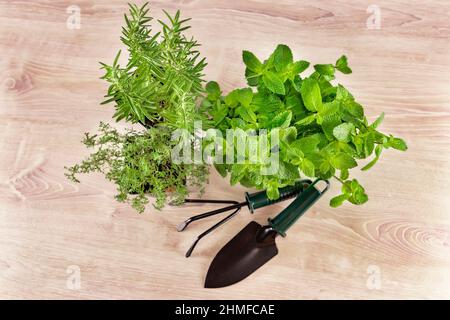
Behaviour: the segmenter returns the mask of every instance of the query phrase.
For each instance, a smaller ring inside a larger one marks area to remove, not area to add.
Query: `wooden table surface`
[[[107,85],[100,79],[99,61],[111,62],[120,44],[119,38],[127,1],[110,0],[46,1],[26,1],[0,0],[0,298],[56,298],[95,299],[100,298],[217,299],[309,299],[450,298],[450,4],[449,0],[305,1],[268,1],[192,0],[152,1],[153,15],[159,19],[163,8],[171,12],[180,7],[184,16],[193,18],[191,32],[202,44],[201,51],[208,61],[206,79],[220,81],[226,90],[245,85],[241,52],[246,49],[266,57],[278,43],[288,44],[298,57],[317,63],[332,62],[345,53],[354,72],[351,76],[339,76],[338,80],[349,88],[365,107],[370,121],[384,110],[387,116],[380,130],[404,137],[410,147],[406,153],[389,150],[372,170],[364,173],[355,169],[355,175],[366,188],[371,200],[363,206],[345,205],[335,210],[328,206],[329,197],[338,194],[338,184],[290,230],[288,237],[278,241],[279,255],[247,279],[233,286],[215,290],[203,289],[204,276],[215,253],[250,220],[263,222],[286,204],[260,210],[252,217],[245,208],[239,216],[203,241],[191,258],[185,259],[184,253],[196,235],[212,224],[212,220],[201,222],[182,233],[175,232],[176,224],[193,214],[213,207],[166,208],[161,213],[149,208],[141,215],[114,200],[115,188],[100,175],[83,176],[81,185],[65,180],[63,166],[74,164],[88,154],[80,142],[84,131],[95,131],[98,121],[111,121],[112,106],[99,107]],[[244,188],[231,186],[213,171],[205,197],[242,199]],[[66,22],[71,13],[66,10],[72,3],[81,9],[81,29],[68,29]],[[379,11],[381,17],[378,26],[371,16]]]

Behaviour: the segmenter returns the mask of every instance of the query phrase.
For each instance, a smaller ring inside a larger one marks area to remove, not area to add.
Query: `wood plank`
[[[248,279],[231,287],[215,290],[202,289],[205,272],[214,254],[239,230],[252,219],[262,223],[287,204],[262,209],[252,216],[246,210],[199,245],[193,257],[186,259],[184,253],[195,236],[213,223],[205,220],[182,233],[175,232],[176,224],[196,212],[210,209],[214,206],[171,208],[158,212],[150,208],[141,215],[114,200],[115,187],[99,175],[86,176],[80,185],[65,180],[63,167],[78,161],[88,153],[79,142],[83,132],[95,130],[99,121],[110,121],[112,108],[98,106],[107,87],[100,79],[99,61],[111,62],[119,48],[120,25],[127,1],[84,0],[76,2],[81,9],[81,30],[66,29],[67,9],[71,1],[0,1],[0,160],[0,298],[64,298],[87,299],[101,298],[286,299],[307,299],[450,298],[450,200],[448,191],[450,186],[450,4],[447,0],[425,1],[388,0],[376,1],[382,13],[381,30],[369,30],[366,26],[370,1],[305,1],[285,0],[274,3],[268,0],[248,1],[211,0],[207,1],[152,1],[154,18],[162,17],[161,8],[173,11],[180,7],[184,16],[193,18],[191,32],[202,44],[201,51],[209,60],[205,78],[221,82],[225,90],[245,85],[241,52],[246,48],[266,57],[278,43],[287,43],[298,57],[317,63],[333,62],[342,54],[347,54],[354,74],[337,78],[365,105],[370,120],[385,110],[386,117],[381,130],[405,137],[410,148],[406,153],[388,151],[372,171],[354,174],[365,186],[371,200],[363,206],[345,205],[337,209],[328,207],[328,199],[339,192],[337,184],[279,243],[280,254]],[[213,171],[205,197],[241,199],[245,188],[232,186]],[[67,270],[71,265],[80,266],[82,288],[73,291],[67,287]],[[380,272],[381,288],[375,289],[369,284],[373,270]]]

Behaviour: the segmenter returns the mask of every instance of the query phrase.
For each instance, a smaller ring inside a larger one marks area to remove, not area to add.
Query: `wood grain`
[[[161,213],[150,209],[141,215],[114,200],[114,186],[97,175],[86,176],[79,185],[68,182],[63,175],[63,166],[75,163],[88,153],[79,142],[83,132],[95,130],[98,121],[108,121],[112,114],[111,108],[98,106],[107,87],[99,78],[98,61],[111,61],[120,45],[119,37],[126,1],[75,1],[81,10],[81,30],[66,29],[68,1],[9,1],[0,1],[0,230],[0,298],[57,298],[94,299],[99,298],[250,299],[385,299],[450,298],[450,3],[445,0],[422,1],[390,0],[375,1],[381,12],[381,30],[366,28],[367,9],[374,1],[257,1],[193,0],[153,1],[153,15],[160,18],[162,8],[172,11],[180,8],[185,16],[193,17],[191,33],[203,44],[202,51],[209,61],[206,78],[220,81],[226,90],[244,85],[241,51],[246,48],[266,57],[279,42],[292,47],[297,56],[316,63],[327,63],[346,53],[354,73],[337,79],[349,88],[365,106],[370,120],[385,110],[386,118],[381,130],[406,138],[409,146],[407,153],[388,151],[374,169],[364,174],[356,170],[355,174],[366,187],[371,200],[363,206],[346,205],[336,210],[328,206],[328,199],[339,191],[334,184],[330,193],[291,229],[287,238],[278,240],[279,255],[245,281],[224,289],[208,290],[202,288],[205,273],[214,253],[252,218],[261,223],[287,204],[263,209],[253,216],[246,211],[202,242],[193,257],[186,259],[183,254],[195,236],[214,221],[204,221],[182,233],[175,232],[176,224],[192,214],[212,207],[165,208]],[[205,197],[241,199],[244,188],[232,187],[214,172]],[[70,265],[80,266],[82,288],[72,291],[66,286]],[[370,285],[373,269],[380,272],[380,288],[374,288]]]

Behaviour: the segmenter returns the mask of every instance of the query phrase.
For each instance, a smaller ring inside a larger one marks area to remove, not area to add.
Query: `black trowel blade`
[[[205,288],[216,288],[228,286],[238,282],[247,277],[277,254],[278,250],[275,242],[276,232],[270,230],[253,221],[251,222],[243,229],[221,249],[215,257],[210,266],[205,281]]]

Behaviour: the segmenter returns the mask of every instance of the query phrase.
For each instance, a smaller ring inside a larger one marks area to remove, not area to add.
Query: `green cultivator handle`
[[[307,179],[298,181],[292,186],[287,186],[279,189],[280,196],[278,199],[274,200],[269,199],[265,190],[250,194],[246,191],[245,195],[248,207],[252,214],[256,209],[289,199],[294,197],[300,194],[311,185],[312,181]]]
[[[329,182],[325,180],[318,179],[313,183],[308,186],[303,192],[299,193],[296,199],[292,203],[273,219],[269,219],[269,225],[279,234],[284,237],[286,236],[286,232],[307,210],[321,197],[323,193],[327,191],[329,187]],[[326,183],[326,187],[321,191],[317,190],[315,186],[319,181],[323,181]]]

